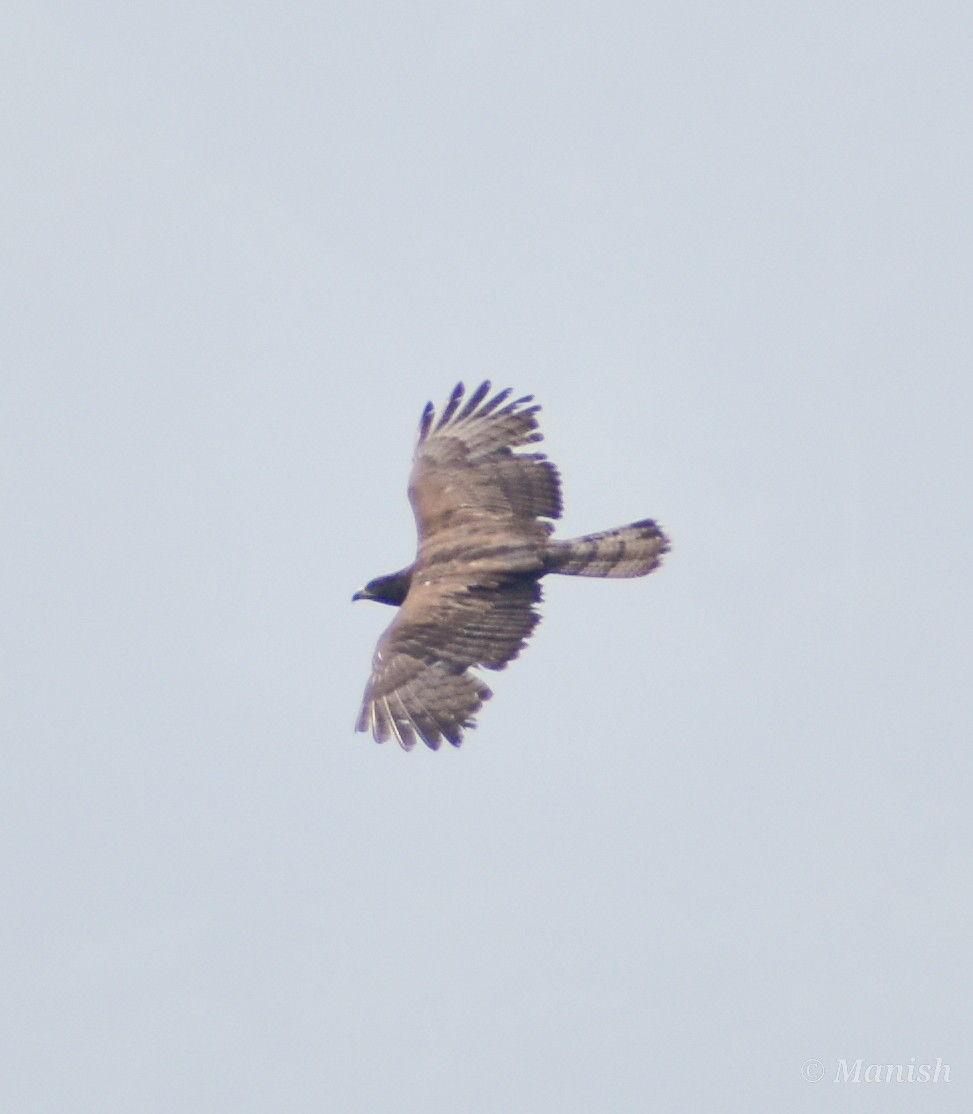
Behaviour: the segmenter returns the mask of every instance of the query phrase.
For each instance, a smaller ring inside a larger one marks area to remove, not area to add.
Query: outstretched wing
[[[505,544],[534,546],[544,543],[553,529],[550,520],[560,517],[562,507],[559,476],[555,467],[541,452],[514,452],[544,439],[537,422],[538,407],[529,395],[508,403],[510,388],[488,397],[491,384],[487,381],[465,398],[463,384],[458,384],[440,415],[428,403],[421,418],[408,493],[415,513],[419,543],[417,566],[433,566],[457,552],[481,554],[482,549]]]
[[[514,451],[542,440],[531,395],[509,402],[509,388],[490,396],[489,381],[467,395],[459,383],[439,416],[429,403],[422,416],[409,486],[419,541],[409,594],[378,644],[358,724],[381,742],[393,735],[408,750],[418,737],[435,749],[444,738],[456,746],[490,691],[470,668],[500,669],[517,655],[540,617],[533,606],[541,599],[537,578],[544,569],[544,553],[552,524],[562,511],[558,472],[542,453]]]
[[[418,737],[435,750],[443,739],[458,747],[464,729],[474,726],[475,714],[492,692],[470,669],[474,666],[500,670],[519,653],[540,617],[533,605],[541,601],[539,581],[513,577],[488,586],[447,579],[415,583],[393,621],[379,641],[356,730],[371,731],[378,743],[394,736],[405,749],[412,749]]]

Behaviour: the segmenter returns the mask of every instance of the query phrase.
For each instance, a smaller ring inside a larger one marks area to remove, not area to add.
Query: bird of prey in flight
[[[562,515],[559,471],[540,451],[518,451],[542,440],[532,395],[509,401],[510,388],[491,395],[489,381],[467,394],[459,383],[439,415],[429,402],[421,417],[408,492],[416,520],[418,540],[417,557],[410,566],[371,581],[353,596],[397,606],[397,614],[378,642],[357,726],[382,743],[392,736],[408,751],[418,739],[437,750],[443,738],[456,747],[491,691],[473,668],[502,669],[519,654],[540,617],[541,578],[551,573],[610,578],[642,577],[655,569],[670,546],[665,534],[652,519],[569,540],[552,539],[553,521]]]

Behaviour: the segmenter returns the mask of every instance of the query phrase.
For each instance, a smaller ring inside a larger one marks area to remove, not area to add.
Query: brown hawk
[[[434,750],[444,738],[456,747],[491,691],[472,668],[501,669],[519,654],[540,617],[535,605],[541,601],[540,578],[550,573],[615,578],[644,576],[657,567],[669,544],[664,532],[651,519],[570,540],[552,540],[551,534],[562,509],[559,473],[543,453],[514,451],[542,440],[532,395],[509,401],[510,388],[490,396],[489,381],[467,396],[459,383],[438,418],[430,402],[422,413],[408,492],[417,524],[418,552],[409,567],[371,581],[353,596],[398,606],[398,613],[378,642],[356,730],[370,731],[379,743],[393,736],[408,751],[419,738]]]

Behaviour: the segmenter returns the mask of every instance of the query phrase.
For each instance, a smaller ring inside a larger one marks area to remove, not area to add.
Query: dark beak
[[[352,597],[352,602],[367,599],[368,597],[364,589],[362,590],[356,591]]]

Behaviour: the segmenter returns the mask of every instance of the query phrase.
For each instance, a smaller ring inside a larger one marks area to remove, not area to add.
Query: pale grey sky
[[[9,2],[0,18],[0,94],[4,136],[0,438],[3,776],[0,780],[0,1093],[16,1114],[501,1111],[966,1111],[971,1108],[970,449],[973,275],[973,11],[967,3],[59,4]],[[364,580],[408,562],[415,540],[404,487],[421,406],[484,378],[539,398],[547,449],[565,476],[565,535],[655,515],[674,537],[668,564],[645,582],[550,582],[542,625],[459,751],[402,753],[351,732],[375,641],[392,612],[349,600]],[[949,1063],[949,1084],[833,1084],[838,1059],[915,1064]],[[808,1083],[801,1065],[816,1058],[827,1078]]]

